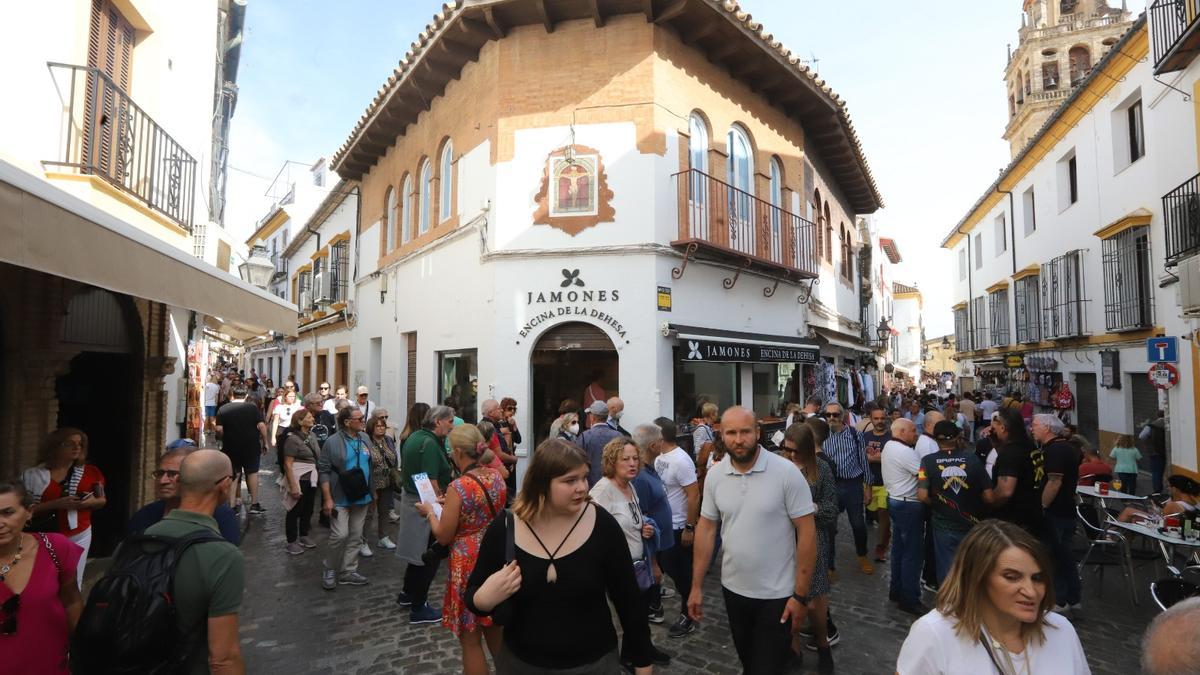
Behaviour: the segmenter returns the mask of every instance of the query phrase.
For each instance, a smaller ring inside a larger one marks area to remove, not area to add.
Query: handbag
[[[505,510],[504,514],[505,524],[505,544],[504,565],[511,563],[515,558],[515,518],[510,510]],[[510,597],[494,607],[491,614],[494,625],[504,625],[512,620],[512,605]]]
[[[641,559],[634,561],[633,566],[634,573],[639,589],[644,592],[650,588],[653,584],[653,576],[649,564],[644,555]]]
[[[357,452],[356,466],[343,472],[335,468],[339,478],[339,486],[349,502],[356,502],[371,494],[366,474],[361,467],[361,452]],[[361,443],[357,438],[356,442]]]

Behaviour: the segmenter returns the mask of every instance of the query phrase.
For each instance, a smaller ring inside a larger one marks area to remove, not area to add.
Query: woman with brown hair
[[[76,578],[76,565],[80,563],[83,553],[80,547],[58,533],[27,533],[22,531],[31,517],[32,496],[20,481],[0,479],[0,661],[6,673],[68,674],[68,640],[84,606]]]
[[[293,555],[303,553],[305,549],[315,548],[316,544],[309,536],[313,507],[318,489],[317,460],[320,450],[316,436],[311,431],[315,423],[315,415],[305,407],[293,413],[282,451],[282,467],[280,479],[285,490],[284,503],[286,509],[285,524],[286,552]]]
[[[1020,526],[991,518],[976,525],[959,545],[949,571],[937,595],[936,609],[914,622],[900,652],[896,670],[899,675],[949,675],[953,673],[986,673],[1042,675],[1085,674],[1091,673],[1074,626],[1053,610],[1052,564],[1040,543]]]
[[[580,448],[560,439],[550,439],[537,446],[509,518],[497,518],[484,535],[477,563],[466,586],[465,605],[477,615],[488,616],[499,609],[504,616],[504,645],[495,663],[499,675],[527,675],[568,671],[579,675],[619,673],[621,661],[631,662],[639,675],[652,672],[652,654],[648,619],[631,563],[628,545],[618,523],[608,512],[591,504],[588,495],[588,460]],[[609,607],[610,598],[624,629],[621,657]]]
[[[394,550],[397,546],[389,539],[387,528],[390,523],[388,516],[389,505],[393,502],[392,470],[399,468],[394,441],[386,435],[387,429],[387,417],[383,416],[376,410],[366,423],[364,430],[371,442],[368,447],[371,459],[370,474],[370,486],[373,497],[371,504],[375,514],[379,548],[386,550]],[[364,540],[361,551],[364,556],[370,557],[371,551]]]
[[[92,538],[91,512],[106,506],[104,477],[98,468],[86,462],[88,450],[88,436],[77,428],[65,427],[49,434],[44,440],[39,450],[39,464],[23,473],[21,480],[33,499],[32,517],[35,530],[60,533],[83,549],[77,571],[77,579],[80,587]]]
[[[504,476],[490,465],[495,458],[477,427],[466,424],[454,428],[448,437],[452,461],[460,474],[448,487],[445,493],[445,502],[439,515],[430,504],[420,502],[414,506],[430,523],[432,534],[440,545],[450,547],[447,581],[442,614],[442,625],[451,630],[459,639],[463,656],[463,672],[467,675],[485,675],[489,672],[480,637],[481,633],[494,660],[500,653],[502,630],[490,617],[476,617],[463,602],[468,578],[475,566],[484,532],[494,519],[503,513],[507,492]]]
[[[402,444],[406,441],[411,434],[421,429],[423,421],[430,408],[429,404],[418,402],[411,406],[406,420],[405,427],[401,430],[398,441]]]

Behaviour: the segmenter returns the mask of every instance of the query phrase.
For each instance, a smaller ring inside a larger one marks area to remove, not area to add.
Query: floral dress
[[[374,438],[369,445],[369,451],[371,464],[370,469],[370,476],[371,490],[376,491],[383,490],[391,487],[390,474],[389,469],[398,467],[397,456],[391,439],[385,436],[381,442],[376,442]]]
[[[451,482],[449,487],[456,491],[462,500],[457,531],[450,550],[449,567],[442,619],[442,625],[448,628],[456,635],[492,625],[491,617],[478,617],[467,609],[464,598],[467,582],[475,565],[484,533],[497,514],[501,513],[507,496],[507,489],[504,480],[499,472],[487,467],[479,467]],[[491,509],[482,486],[486,486],[492,505]]]

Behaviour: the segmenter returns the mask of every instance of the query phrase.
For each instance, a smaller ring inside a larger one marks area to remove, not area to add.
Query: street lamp
[[[953,348],[948,338],[948,335],[942,337],[941,347],[946,350]]]
[[[266,288],[274,271],[275,267],[265,247],[260,245],[251,246],[249,257],[242,263],[238,267],[241,278],[248,283],[262,289]]]
[[[877,338],[880,342],[886,342],[891,336],[891,329],[886,318],[881,318],[880,322],[876,330]]]

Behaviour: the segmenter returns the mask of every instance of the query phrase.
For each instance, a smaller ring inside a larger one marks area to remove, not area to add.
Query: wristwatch
[[[797,593],[793,593],[792,598],[804,606],[808,606],[808,600],[803,596]]]
[[[683,529],[686,531],[690,532],[694,532],[695,528],[695,524],[691,523],[686,523]]]

